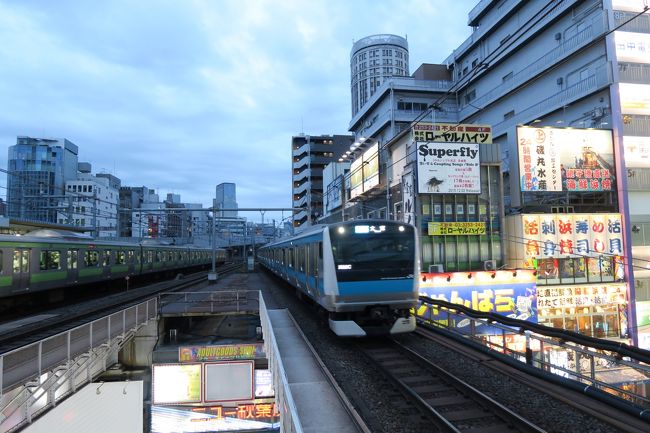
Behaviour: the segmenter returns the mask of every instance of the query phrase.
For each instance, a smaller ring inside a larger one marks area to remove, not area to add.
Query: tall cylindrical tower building
[[[386,79],[391,76],[409,76],[408,53],[408,43],[406,39],[399,36],[387,34],[380,34],[366,37],[354,43],[350,54],[351,82],[351,97],[352,117],[356,114]]]

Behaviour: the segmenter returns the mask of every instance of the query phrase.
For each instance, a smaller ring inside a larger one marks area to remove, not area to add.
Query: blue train
[[[353,336],[360,337],[403,333],[413,331],[416,325],[410,309],[415,307],[418,299],[417,283],[419,274],[418,251],[415,229],[412,225],[394,221],[378,220],[355,220],[332,224],[315,226],[296,236],[263,246],[258,250],[258,259],[262,265],[295,287],[300,295],[307,296],[328,313],[330,327],[338,336]]]
[[[165,245],[149,241],[138,243],[129,243],[97,240],[70,232],[51,230],[39,230],[24,236],[0,235],[0,299],[29,293],[42,292],[90,283],[97,283],[114,279],[166,272],[176,272],[183,269],[205,267],[211,263],[211,249],[182,246]],[[216,249],[216,263],[223,263],[226,259],[226,250]]]

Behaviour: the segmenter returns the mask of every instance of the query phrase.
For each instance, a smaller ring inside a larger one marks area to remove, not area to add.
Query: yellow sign
[[[485,125],[463,124],[437,123],[433,124],[424,122],[419,122],[412,127],[414,141],[419,142],[467,143],[475,143],[479,144],[483,143],[492,144],[492,130],[491,126]]]
[[[432,236],[435,235],[482,235],[486,233],[486,227],[485,222],[428,222],[428,235]]]

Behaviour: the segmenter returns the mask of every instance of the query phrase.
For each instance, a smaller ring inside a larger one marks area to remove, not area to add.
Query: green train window
[[[61,269],[60,262],[60,252],[55,250],[42,250],[40,253],[40,261],[39,266],[40,270],[57,270]]]

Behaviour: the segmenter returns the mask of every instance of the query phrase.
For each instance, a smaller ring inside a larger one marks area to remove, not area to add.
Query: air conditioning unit
[[[556,84],[558,85],[562,85],[563,83],[563,79],[564,78],[560,77],[556,79]]]
[[[483,269],[486,271],[491,271],[496,270],[497,266],[496,265],[496,260],[487,260],[483,262]]]
[[[558,32],[559,33],[555,33],[554,38],[557,42],[558,41],[562,39],[562,34]]]
[[[431,264],[433,265],[429,265],[429,273],[443,273],[444,271],[444,265],[442,264]]]

